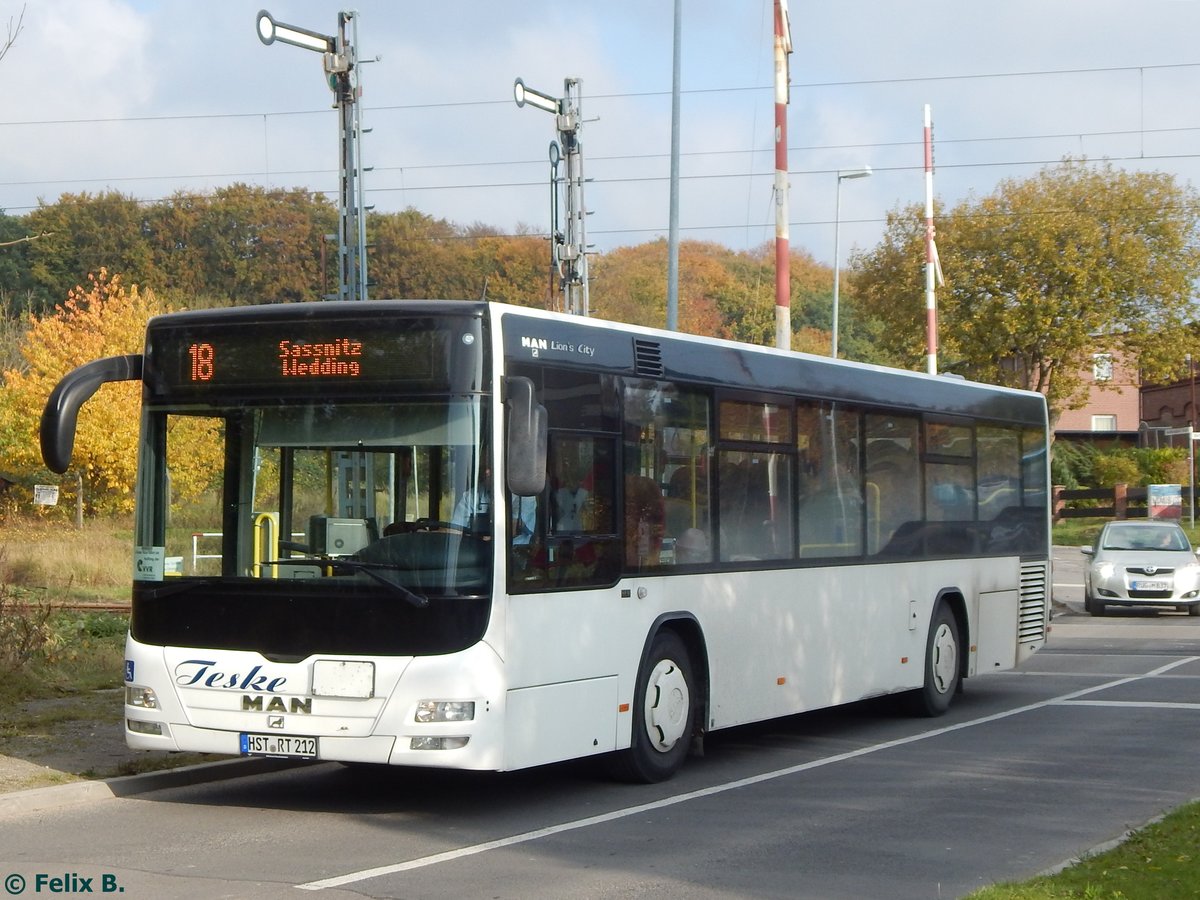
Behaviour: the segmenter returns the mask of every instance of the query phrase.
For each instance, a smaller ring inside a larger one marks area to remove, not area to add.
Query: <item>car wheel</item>
[[[1188,607],[1188,614],[1191,616],[1200,616],[1200,603],[1194,603]]]

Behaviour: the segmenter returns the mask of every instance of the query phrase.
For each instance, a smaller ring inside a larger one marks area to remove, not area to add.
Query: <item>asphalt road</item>
[[[654,786],[614,785],[585,762],[505,775],[403,770],[363,772],[327,763],[11,817],[0,823],[0,873],[10,894],[50,891],[49,879],[91,879],[91,890],[144,898],[301,897],[300,889],[328,896],[496,898],[717,897],[912,898],[954,897],[995,881],[1023,878],[1065,863],[1200,794],[1200,770],[1194,759],[1200,732],[1200,618],[1117,613],[1099,621],[1074,613],[1067,564],[1055,570],[1056,595],[1063,603],[1048,646],[1019,672],[974,677],[947,716],[933,720],[907,719],[882,700],[719,733],[674,781]]]

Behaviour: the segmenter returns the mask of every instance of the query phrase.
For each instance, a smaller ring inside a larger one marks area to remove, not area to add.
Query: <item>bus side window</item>
[[[719,553],[721,560],[733,562],[786,559],[794,557],[792,473],[796,456],[791,403],[785,399],[746,399],[722,398],[719,405],[718,438]]]
[[[804,559],[857,556],[862,552],[864,498],[860,481],[859,448],[861,444],[858,411],[825,402],[811,401],[797,404],[797,443],[800,459],[800,479],[798,521],[799,556]],[[868,486],[867,500],[872,508],[877,508],[877,487],[873,484]]]
[[[868,414],[866,418],[866,477],[868,497],[868,553],[875,554],[890,552],[888,544],[905,523],[923,521],[921,468],[919,464],[919,423],[916,418],[907,416]]]
[[[712,403],[707,392],[667,382],[644,380],[626,382],[624,394],[624,563],[627,571],[635,572],[656,568],[710,561],[710,472]]]

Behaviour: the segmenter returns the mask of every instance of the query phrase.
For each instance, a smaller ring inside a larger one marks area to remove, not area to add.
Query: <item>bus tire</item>
[[[681,638],[672,630],[661,630],[655,637],[639,671],[633,703],[633,726],[631,746],[612,755],[609,768],[612,775],[624,781],[654,783],[668,779],[678,771],[688,754],[692,736],[696,695],[689,652]]]
[[[961,684],[960,653],[960,636],[956,616],[945,602],[939,602],[934,610],[928,634],[924,662],[924,683],[922,687],[906,694],[908,709],[915,715],[925,717],[935,717],[943,715],[948,709]]]

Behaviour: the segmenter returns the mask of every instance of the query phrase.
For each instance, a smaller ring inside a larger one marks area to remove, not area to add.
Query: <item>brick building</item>
[[[1055,438],[1110,443],[1137,444],[1144,419],[1140,386],[1140,374],[1137,367],[1117,354],[1100,352],[1093,354],[1091,370],[1083,374],[1088,386],[1087,402],[1080,408],[1062,411],[1055,428]]]
[[[1186,436],[1168,436],[1163,433],[1166,429],[1183,427],[1189,425],[1200,426],[1196,411],[1197,389],[1195,377],[1168,384],[1143,387],[1141,393],[1142,445],[1147,446],[1186,446]]]

